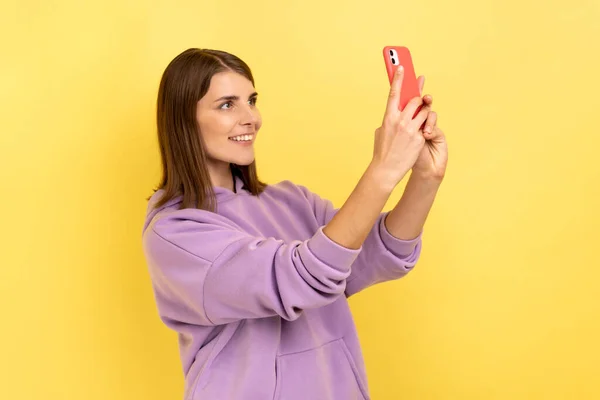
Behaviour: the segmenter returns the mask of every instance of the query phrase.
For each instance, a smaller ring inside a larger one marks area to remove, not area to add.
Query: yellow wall
[[[160,175],[154,128],[154,105],[159,76],[172,57],[190,46],[229,50],[245,59],[255,72],[264,124],[257,148],[261,176],[270,183],[291,178],[341,205],[372,155],[372,133],[381,120],[388,88],[381,52],[383,45],[407,45],[412,49],[417,71],[427,76],[426,92],[433,94],[440,125],[448,135],[451,153],[448,174],[426,227],[424,254],[418,267],[408,278],[371,289],[352,299],[374,399],[598,399],[600,344],[599,256],[600,192],[598,101],[600,90],[600,8],[598,1],[457,1],[397,2],[386,0],[350,1],[115,1],[1,1],[0,124],[2,267],[0,271],[0,399],[180,399],[182,384],[175,334],[163,327],[157,315],[139,242],[146,198]],[[401,195],[400,187],[389,201],[390,208]]]

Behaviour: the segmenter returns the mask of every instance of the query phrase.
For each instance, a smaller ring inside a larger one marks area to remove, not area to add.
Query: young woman
[[[334,400],[369,399],[367,380],[359,342],[347,298],[374,284],[404,277],[415,265],[420,256],[422,229],[444,175],[447,161],[447,147],[443,133],[436,127],[436,114],[431,109],[431,96],[413,99],[401,113],[398,109],[403,74],[400,70],[395,74],[381,126],[375,132],[373,158],[343,206],[335,210],[331,202],[288,180],[269,186],[258,180],[253,146],[261,126],[253,77],[248,66],[235,55],[215,50],[188,49],[176,57],[165,70],[159,88],[157,110],[158,138],[164,172],[158,188],[150,199],[143,234],[143,244],[161,320],[178,334],[185,380],[185,399],[231,400],[236,399]],[[381,212],[394,187],[412,170],[400,203],[389,212]],[[413,115],[422,103],[420,114]]]

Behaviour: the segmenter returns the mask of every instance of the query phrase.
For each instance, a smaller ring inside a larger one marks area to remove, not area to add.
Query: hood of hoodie
[[[163,205],[159,207],[154,206],[162,196],[165,190],[160,189],[153,194],[148,202],[145,220],[142,232],[145,232],[147,228],[155,217],[158,214],[164,210],[169,209],[177,209],[182,201],[182,196],[178,196],[171,199]],[[242,180],[238,177],[234,176],[235,191],[222,187],[217,186],[213,187],[216,198],[216,203],[218,204],[224,201],[228,201],[237,197],[251,195],[248,191],[246,191]]]

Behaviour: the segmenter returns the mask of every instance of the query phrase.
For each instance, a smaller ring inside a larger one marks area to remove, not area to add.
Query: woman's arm
[[[370,286],[380,283],[401,278],[411,271],[419,260],[422,247],[422,238],[423,228],[434,201],[442,180],[438,178],[429,178],[413,172],[399,202],[391,211],[380,213],[363,244],[360,252],[352,265],[351,273],[347,280],[345,292],[347,297],[359,292]],[[319,224],[327,224],[339,211],[335,209],[330,201],[324,199],[300,185],[306,197],[310,199],[316,217]]]
[[[145,230],[143,243],[161,315],[164,319],[201,325],[220,325],[238,320],[276,316],[291,320],[298,318],[303,310],[324,306],[344,295],[348,276],[362,245],[391,193],[391,189],[381,185],[380,170],[374,166],[367,169],[354,190],[335,217],[319,227],[311,238],[287,242],[278,239],[249,235],[223,216],[202,210],[187,209],[170,212],[156,219]]]
[[[385,186],[381,184],[381,174],[379,169],[371,163],[355,188],[339,211],[326,222],[323,232],[335,242],[347,248],[354,249],[359,249],[367,237],[391,194],[393,186]]]
[[[411,240],[420,235],[433,204],[442,180],[437,178],[432,178],[422,177],[417,174],[413,173],[408,181],[404,192],[401,198],[394,208],[390,211],[385,220],[385,226],[391,235],[400,240]]]

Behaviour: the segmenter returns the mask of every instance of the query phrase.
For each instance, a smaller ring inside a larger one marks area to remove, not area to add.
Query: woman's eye
[[[253,98],[249,100],[249,103],[252,105],[256,105],[257,99],[258,98]]]
[[[232,104],[232,102],[230,101],[225,103],[219,108],[223,109],[227,109],[231,108]],[[229,107],[224,107],[227,106]]]

